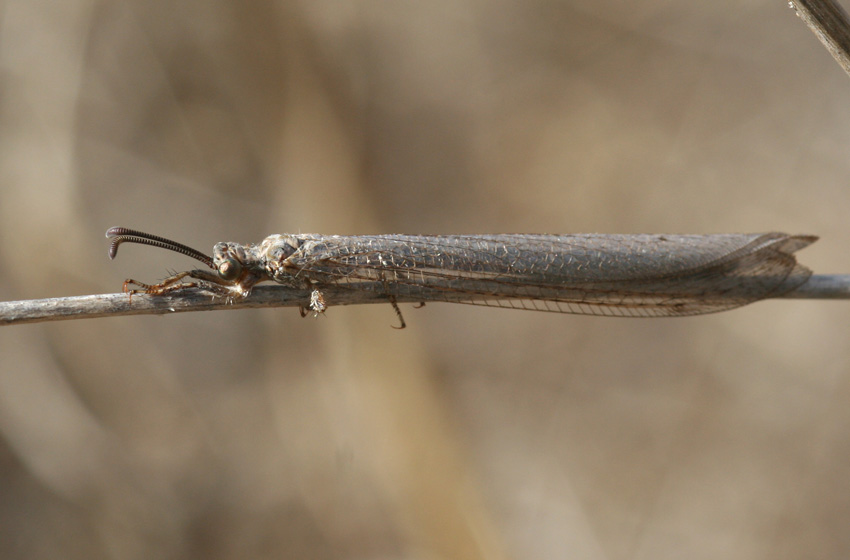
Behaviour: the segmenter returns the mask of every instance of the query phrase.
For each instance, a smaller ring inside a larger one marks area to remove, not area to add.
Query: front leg
[[[234,283],[222,279],[216,274],[204,270],[196,269],[196,270],[181,272],[166,278],[157,284],[146,284],[129,278],[124,282],[123,291],[131,295],[138,293],[144,293],[150,295],[163,295],[188,288],[197,287],[209,290],[219,295],[231,297],[235,294],[241,293]],[[196,279],[201,282],[184,282],[186,277]],[[132,285],[138,286],[143,289],[127,289]]]

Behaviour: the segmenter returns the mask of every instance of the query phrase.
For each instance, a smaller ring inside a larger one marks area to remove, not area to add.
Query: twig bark
[[[850,275],[812,275],[807,282],[795,290],[782,295],[781,298],[786,299],[850,299]]]
[[[76,319],[138,315],[156,315],[195,311],[287,307],[308,307],[311,292],[279,286],[257,286],[248,298],[228,302],[222,297],[213,297],[207,292],[200,289],[188,289],[166,295],[156,296],[120,293],[6,302],[0,302],[0,326],[5,325]],[[322,291],[327,305],[342,305],[366,303],[388,303],[388,299],[380,294],[356,291],[335,287],[328,287]],[[403,298],[396,298],[400,302],[411,302]]]
[[[789,3],[795,8],[798,15],[814,33],[846,73],[850,76],[850,21],[847,14],[839,4],[832,0],[793,0]]]
[[[158,296],[136,294],[131,297],[123,293],[5,302],[0,302],[0,325],[7,325],[89,318],[160,314],[195,311],[287,307],[308,307],[311,291],[296,290],[282,286],[257,286],[249,297],[229,303],[222,298],[212,298],[207,292],[197,289],[188,289],[168,295]],[[779,297],[787,299],[850,299],[850,275],[814,275],[800,288]],[[389,303],[388,298],[377,291],[371,292],[328,286],[321,290],[327,306],[376,303]],[[398,303],[417,303],[419,299],[398,297]],[[455,296],[459,300],[468,298],[466,294],[459,293]],[[450,301],[452,294],[446,293],[446,301]]]

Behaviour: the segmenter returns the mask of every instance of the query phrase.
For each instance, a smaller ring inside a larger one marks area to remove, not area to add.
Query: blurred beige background
[[[850,552],[850,344],[850,304],[774,300],[717,316],[660,320],[621,320],[442,305],[402,306],[409,328],[398,332],[390,306],[331,308],[324,318],[304,320],[292,309],[105,319],[5,328],[0,333],[0,553],[2,559],[181,558],[510,559],[845,558]],[[799,258],[819,273],[849,272],[850,81],[784,1],[718,2],[561,2],[550,0],[380,2],[90,1],[0,0],[0,300],[115,292],[126,277],[154,280],[194,264],[180,255],[132,245],[108,262],[104,230],[117,224],[164,235],[207,251],[219,240],[255,242],[272,233],[707,232],[780,230],[823,237]]]

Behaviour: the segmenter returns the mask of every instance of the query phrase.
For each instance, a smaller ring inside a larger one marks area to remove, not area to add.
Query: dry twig
[[[131,297],[124,293],[6,302],[0,302],[0,325],[20,324],[74,319],[159,314],[194,311],[286,307],[308,307],[312,292],[279,286],[257,286],[249,297],[229,303],[222,298],[213,298],[203,290],[189,289],[166,295],[154,296],[136,294]],[[850,275],[815,275],[799,288],[780,297],[786,299],[850,299]],[[376,292],[356,291],[337,286],[323,287],[323,295],[328,306],[353,304],[388,303],[388,298]],[[417,303],[416,299],[399,298],[398,303]],[[457,298],[462,299],[465,295],[458,293]],[[446,294],[448,302],[452,294]]]

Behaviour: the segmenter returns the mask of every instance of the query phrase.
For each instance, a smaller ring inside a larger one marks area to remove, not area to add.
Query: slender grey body
[[[231,288],[236,295],[247,295],[254,284],[264,280],[321,291],[323,286],[334,285],[377,292],[392,298],[455,302],[570,313],[619,316],[679,316],[717,312],[793,291],[807,281],[812,271],[797,263],[793,253],[815,241],[817,237],[767,233],[759,234],[667,235],[611,235],[607,234],[410,236],[406,235],[330,236],[311,234],[272,235],[256,246],[222,242],[215,246],[214,263],[218,269],[223,262],[237,260],[244,271]]]

